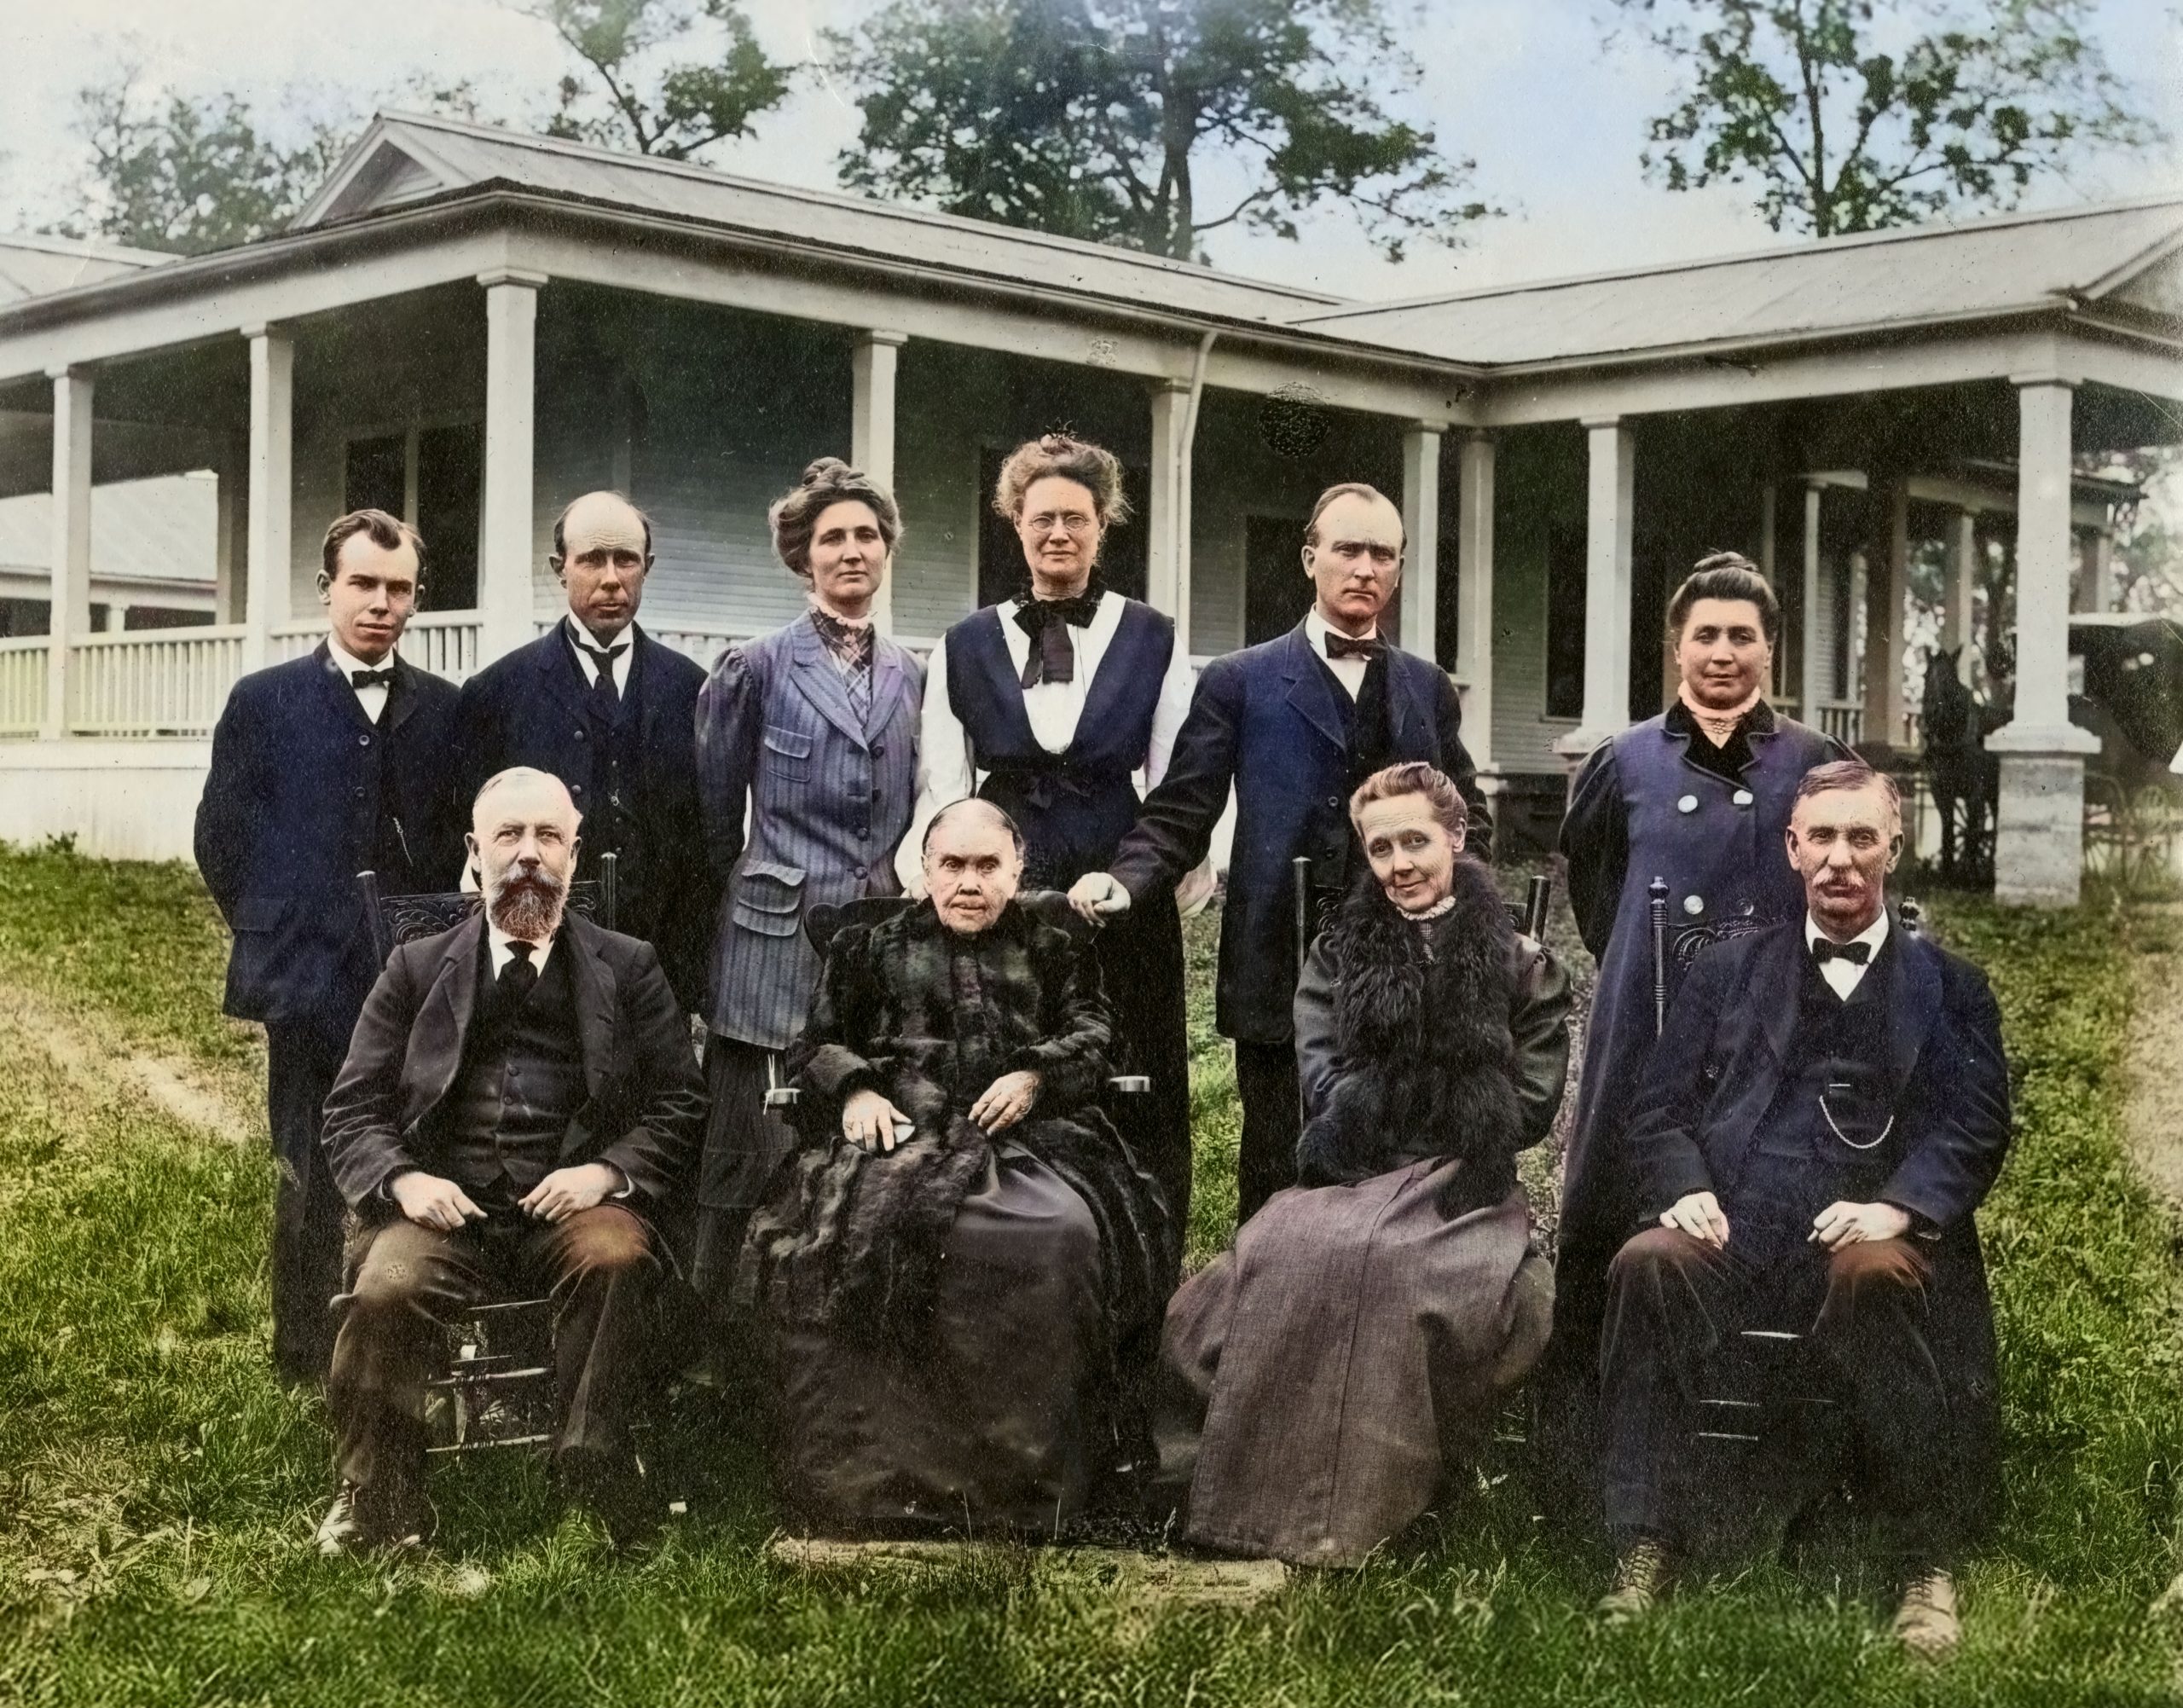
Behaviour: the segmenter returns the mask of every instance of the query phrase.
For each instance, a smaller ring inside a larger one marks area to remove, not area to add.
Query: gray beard
[[[508,936],[534,941],[546,941],[557,930],[564,911],[565,891],[561,881],[543,872],[506,877],[495,888],[488,909],[492,923]]]

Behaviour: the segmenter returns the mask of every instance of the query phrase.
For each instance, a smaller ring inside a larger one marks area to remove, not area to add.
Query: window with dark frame
[[[1545,715],[1550,718],[1575,720],[1583,713],[1587,593],[1586,532],[1584,527],[1557,524],[1549,526],[1547,540],[1546,686]]]

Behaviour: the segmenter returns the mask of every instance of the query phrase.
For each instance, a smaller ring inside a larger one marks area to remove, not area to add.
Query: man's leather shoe
[[[356,1555],[377,1549],[422,1548],[430,1526],[409,1502],[395,1503],[374,1497],[370,1491],[352,1482],[344,1482],[317,1529],[316,1543],[321,1555],[331,1557]]]
[[[1611,1624],[1628,1623],[1648,1614],[1665,1594],[1672,1575],[1672,1564],[1665,1545],[1654,1537],[1639,1537],[1627,1545],[1618,1558],[1609,1588],[1595,1607],[1599,1616]]]
[[[1934,1662],[1949,1656],[1960,1643],[1961,1630],[1953,1578],[1948,1570],[1934,1567],[1914,1574],[1908,1582],[1892,1625],[1896,1641],[1914,1656]]]

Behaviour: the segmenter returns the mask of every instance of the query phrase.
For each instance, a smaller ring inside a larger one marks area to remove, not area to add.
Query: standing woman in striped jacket
[[[793,1143],[788,1130],[762,1109],[768,1059],[801,1030],[820,965],[802,930],[808,909],[900,890],[893,860],[914,805],[923,669],[914,656],[875,632],[871,614],[902,530],[892,495],[861,472],[824,457],[768,512],[774,547],[782,564],[808,583],[808,610],[782,629],[726,650],[698,697],[697,738],[701,802],[709,857],[723,893],[713,961],[705,1068],[712,1109],[702,1161],[692,1285],[716,1307],[727,1298],[745,1225],[775,1166]]]

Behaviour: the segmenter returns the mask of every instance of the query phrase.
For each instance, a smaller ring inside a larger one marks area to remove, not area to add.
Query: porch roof
[[[1113,299],[1153,303],[1170,311],[1281,325],[1309,310],[1339,305],[1341,297],[1242,277],[1153,255],[863,197],[748,179],[708,168],[435,117],[392,113],[379,115],[292,223],[294,232],[317,229],[429,200],[510,187],[573,201],[703,223],[765,237],[895,258],[952,272],[1045,284]]]
[[[1504,286],[1388,304],[1357,304],[1298,315],[1294,324],[1433,358],[1500,367],[1580,362],[1782,343],[2103,307],[2127,321],[2176,321],[2183,241],[2183,193],[2159,197],[1822,240],[1734,256]]]
[[[177,258],[169,253],[134,248],[115,243],[10,232],[0,234],[0,305],[141,270]]]

